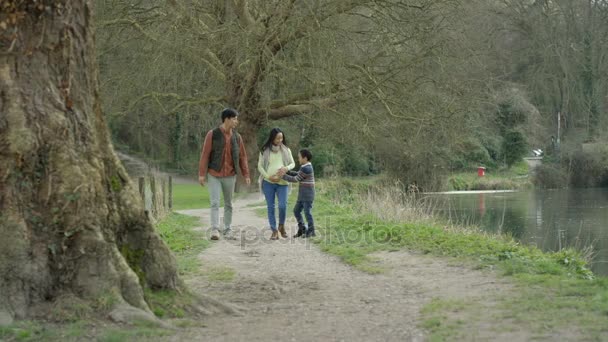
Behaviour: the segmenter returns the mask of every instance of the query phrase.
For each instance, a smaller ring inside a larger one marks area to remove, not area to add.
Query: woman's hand
[[[281,177],[277,174],[270,176],[269,179],[270,181],[275,182],[275,183],[280,181],[281,179]]]
[[[280,178],[281,177],[287,173],[288,169],[285,167],[283,167],[279,169],[277,174]]]

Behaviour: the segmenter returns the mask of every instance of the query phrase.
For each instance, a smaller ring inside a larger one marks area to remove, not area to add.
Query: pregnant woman
[[[284,227],[286,216],[288,189],[288,182],[281,179],[281,176],[295,167],[295,163],[291,151],[287,146],[286,138],[280,128],[273,128],[270,132],[268,139],[262,147],[258,163],[258,170],[260,174],[261,189],[266,200],[269,225],[272,231],[271,240],[278,240],[279,232],[283,238],[287,238],[287,234]],[[279,219],[278,230],[275,215],[275,198],[278,199]]]

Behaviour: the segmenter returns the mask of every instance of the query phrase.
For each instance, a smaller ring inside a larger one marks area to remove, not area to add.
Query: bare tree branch
[[[312,100],[306,103],[292,104],[285,105],[280,107],[268,109],[261,109],[257,111],[257,114],[260,115],[266,114],[269,120],[277,120],[299,115],[310,113],[319,108],[328,107],[334,106],[338,101],[334,98],[323,98],[325,99]]]
[[[124,115],[130,112],[141,102],[147,99],[151,99],[155,101],[163,110],[167,114],[171,114],[177,109],[185,105],[195,105],[216,104],[220,104],[225,103],[226,100],[225,97],[200,98],[198,97],[185,97],[175,93],[166,93],[152,92],[143,95],[138,98],[131,103],[129,105],[125,111],[117,113],[118,116]],[[163,104],[159,101],[162,99],[168,99],[177,101],[181,102],[171,110],[166,110]]]
[[[118,19],[101,22],[99,25],[102,27],[112,26],[116,25],[125,24],[129,25],[133,27],[138,31],[143,34],[146,38],[155,42],[159,41],[158,40],[158,39],[152,36],[145,30],[143,28],[136,20],[129,18],[120,18]]]
[[[259,23],[255,21],[250,12],[248,5],[248,0],[232,0],[233,5],[237,16],[242,27],[250,29],[256,27],[254,26],[259,26]]]

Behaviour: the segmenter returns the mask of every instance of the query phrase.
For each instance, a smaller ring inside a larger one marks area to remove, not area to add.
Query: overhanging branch
[[[313,112],[315,109],[334,106],[338,101],[334,98],[324,98],[326,99],[313,100],[305,103],[289,104],[274,108],[258,110],[258,114],[261,115],[267,114],[268,119],[277,120]]]

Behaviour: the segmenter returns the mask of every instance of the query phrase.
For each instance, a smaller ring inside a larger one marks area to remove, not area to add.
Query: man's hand
[[[205,186],[205,182],[206,182],[205,176],[199,176],[199,180],[198,178],[199,183],[201,186]]]
[[[249,186],[251,183],[251,179],[248,177],[246,177],[245,180],[246,185]]]

